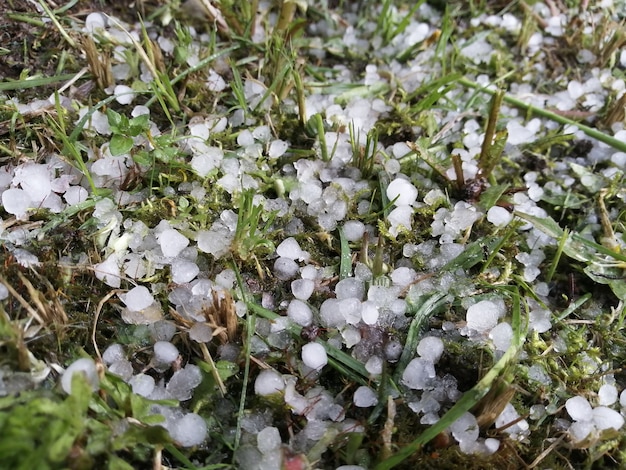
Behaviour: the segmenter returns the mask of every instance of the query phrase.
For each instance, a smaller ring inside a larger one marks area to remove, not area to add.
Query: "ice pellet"
[[[410,205],[416,201],[418,193],[417,189],[407,180],[403,178],[395,178],[388,186],[386,192],[389,201],[394,201],[395,206]]]
[[[192,447],[200,444],[205,440],[207,433],[206,423],[202,417],[194,413],[188,413],[183,418],[176,421],[170,430],[170,436],[184,447]]]
[[[275,449],[279,448],[282,442],[278,428],[269,426],[261,430],[257,435],[257,447],[262,454],[265,454]]]
[[[590,421],[592,418],[592,408],[587,399],[581,396],[575,396],[567,400],[565,406],[567,411],[571,418],[577,421]]]
[[[265,396],[280,392],[285,389],[285,383],[283,377],[277,372],[271,369],[267,369],[260,372],[255,381],[254,389],[256,394],[261,396]]]
[[[203,322],[196,322],[189,330],[189,337],[194,341],[201,343],[206,343],[212,340],[212,330],[210,326]]]
[[[605,384],[600,387],[598,394],[598,401],[600,405],[605,406],[609,406],[613,404],[617,401],[617,397],[618,395],[617,390],[615,386],[611,384]]]
[[[433,336],[429,336],[423,338],[419,343],[417,347],[417,353],[425,360],[434,363],[438,361],[442,354],[444,349],[444,345],[441,339],[437,337]]]
[[[378,403],[378,399],[374,391],[370,388],[366,386],[361,386],[357,388],[354,394],[353,399],[355,406],[360,407],[369,407],[374,406]]]
[[[501,309],[493,302],[487,300],[483,300],[469,307],[466,314],[467,326],[470,330],[474,330],[480,333],[486,333],[496,326]]]
[[[177,348],[172,343],[165,341],[158,341],[153,345],[154,351],[154,358],[157,363],[162,364],[170,364],[178,358],[179,352]]]
[[[91,386],[93,391],[97,390],[99,386],[99,377],[94,360],[90,358],[80,358],[74,362],[66,369],[61,377],[61,387],[67,394],[71,394],[72,378],[74,374],[83,374]]]
[[[313,314],[309,306],[304,302],[300,300],[296,299],[291,301],[287,310],[287,314],[290,319],[295,323],[301,326],[307,326],[311,325],[313,318]]]
[[[308,279],[299,279],[292,281],[291,286],[292,294],[296,299],[305,300],[309,299],[313,292],[315,287],[315,281]]]
[[[120,296],[122,300],[130,311],[138,312],[143,310],[150,306],[154,302],[154,298],[148,289],[144,286],[136,286],[125,294]]]
[[[132,388],[133,393],[145,397],[149,397],[153,391],[155,387],[155,382],[154,378],[146,374],[140,373],[130,378],[129,383]]]
[[[304,345],[302,349],[302,359],[304,364],[309,367],[316,370],[320,369],[326,365],[328,361],[326,351],[322,345],[318,343],[309,343]]]
[[[125,359],[125,355],[123,347],[121,344],[114,343],[109,346],[104,352],[102,356],[103,361],[108,365],[116,361],[120,360]]]

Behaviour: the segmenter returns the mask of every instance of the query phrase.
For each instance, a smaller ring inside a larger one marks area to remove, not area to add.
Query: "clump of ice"
[[[295,238],[289,237],[281,242],[276,249],[278,256],[292,260],[307,261],[309,256],[308,252],[301,249],[299,244]]]
[[[598,401],[599,405],[604,406],[611,406],[616,402],[618,397],[618,393],[617,389],[614,385],[610,384],[603,384],[600,388],[598,392]]]
[[[97,369],[94,360],[90,358],[80,358],[71,364],[64,372],[61,377],[61,387],[67,394],[71,394],[72,388],[72,379],[75,374],[82,374],[90,385],[93,391],[98,390],[99,384],[99,378]]]
[[[386,190],[386,194],[389,200],[390,201],[394,201],[394,205],[399,206],[409,206],[416,202],[418,192],[414,185],[412,184],[406,179],[398,177],[389,184]]]
[[[169,380],[166,386],[166,391],[170,397],[180,401],[184,401],[190,399],[192,395],[192,391],[201,383],[202,377],[200,369],[196,366],[188,363],[184,368],[176,371]]]
[[[117,343],[113,343],[103,352],[102,357],[103,361],[108,365],[126,358],[124,350],[122,345]]]
[[[378,399],[375,392],[370,388],[366,386],[361,386],[357,388],[354,394],[353,399],[355,406],[360,407],[369,407],[374,406],[378,403]]]
[[[585,440],[589,437],[610,429],[617,430],[621,429],[624,424],[624,417],[618,412],[606,406],[598,406],[593,409],[587,399],[581,396],[575,396],[566,401],[565,407],[569,415],[574,421],[567,431],[574,442],[580,442]]]
[[[207,427],[206,423],[202,417],[195,413],[188,413],[180,419],[175,420],[168,430],[172,438],[184,447],[191,447],[199,445],[206,439],[207,433]]]
[[[133,393],[145,397],[149,397],[155,389],[155,381],[153,377],[146,374],[141,373],[131,377],[128,384],[132,387]]]
[[[314,291],[315,287],[315,283],[313,280],[304,278],[292,281],[291,286],[292,293],[295,298],[304,301],[310,298]]]
[[[287,310],[287,314],[290,319],[295,323],[301,326],[308,326],[312,324],[313,318],[313,314],[310,307],[304,302],[300,300],[296,299],[291,301]]]
[[[176,230],[174,229],[166,229],[158,235],[158,239],[163,255],[167,257],[175,257],[179,255],[181,251],[189,245],[189,239]]]
[[[513,218],[513,214],[506,209],[502,207],[498,206],[493,206],[488,210],[487,215],[487,220],[491,223],[497,227],[504,227],[510,223]]]
[[[421,339],[417,347],[417,352],[423,359],[432,363],[437,363],[444,351],[444,346],[443,342],[440,338],[433,336],[428,336]]]
[[[260,372],[255,381],[254,389],[256,394],[260,396],[267,396],[282,392],[285,388],[285,382],[282,376],[277,372],[271,369],[267,369]]]
[[[426,388],[430,382],[436,375],[433,363],[422,358],[416,358],[411,360],[403,372],[402,378],[402,382],[409,388],[418,390],[422,390]]]
[[[196,322],[189,330],[189,337],[193,340],[199,343],[207,343],[211,341],[212,337],[212,331],[211,327],[207,324],[203,322]]]
[[[173,344],[168,341],[157,341],[153,346],[154,355],[154,359],[157,365],[166,365],[168,366],[178,358],[179,352],[177,348]]]
[[[148,289],[144,286],[136,286],[125,294],[120,295],[121,300],[125,303],[126,307],[131,311],[138,312],[143,310],[147,308],[154,303],[154,298]]]
[[[324,367],[328,362],[327,354],[326,351],[322,345],[318,343],[308,343],[302,347],[302,360],[304,364],[312,369],[318,370]]]
[[[476,303],[469,307],[466,314],[467,327],[470,331],[474,331],[478,334],[486,334],[497,325],[499,317],[504,316],[504,306],[489,300],[484,300]]]

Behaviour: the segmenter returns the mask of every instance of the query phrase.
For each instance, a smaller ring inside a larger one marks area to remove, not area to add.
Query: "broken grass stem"
[[[530,112],[538,116],[546,118],[564,125],[571,125],[575,126],[584,132],[588,136],[606,144],[622,152],[626,152],[626,143],[604,133],[590,127],[567,118],[545,109],[539,108],[524,102],[505,93],[502,99],[512,105]],[[471,88],[493,95],[499,91],[486,88],[477,83],[463,77],[459,77],[458,82],[462,85]]]

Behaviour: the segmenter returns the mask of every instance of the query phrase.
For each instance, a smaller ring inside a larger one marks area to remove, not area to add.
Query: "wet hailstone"
[[[82,374],[90,385],[93,391],[97,390],[99,386],[99,377],[94,360],[90,358],[80,358],[71,364],[63,373],[61,377],[61,387],[67,394],[71,394],[72,388],[72,379],[75,374]]]

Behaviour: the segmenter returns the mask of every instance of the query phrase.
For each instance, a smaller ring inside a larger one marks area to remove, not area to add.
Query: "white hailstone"
[[[50,172],[46,165],[42,164],[27,164],[18,166],[15,170],[15,175],[13,179],[13,184],[19,184],[34,204],[38,206],[49,196],[52,189],[52,184]]]
[[[97,279],[104,282],[109,286],[115,288],[119,288],[121,285],[121,275],[118,255],[114,253],[107,258],[101,263],[94,265],[94,272]]]
[[[205,177],[212,171],[220,165],[224,157],[223,150],[217,147],[208,147],[203,149],[202,153],[194,155],[190,163],[190,165],[195,172],[201,177]]]
[[[565,406],[568,413],[573,420],[578,421],[590,421],[593,417],[592,408],[587,399],[581,396],[575,396],[567,400]]]
[[[297,273],[299,268],[297,263],[293,260],[289,258],[283,257],[278,257],[274,263],[274,275],[280,280],[286,281],[293,278]]]
[[[155,381],[153,377],[146,374],[140,373],[130,378],[129,383],[132,389],[133,393],[145,397],[149,397],[154,390],[155,386]]]
[[[411,206],[405,205],[397,207],[390,212],[388,216],[388,220],[391,225],[389,231],[394,237],[398,234],[401,228],[403,228],[406,230],[411,230],[413,210]]]
[[[610,384],[605,384],[600,387],[598,394],[598,404],[604,406],[608,406],[613,405],[617,401],[618,395],[617,389],[614,385]]]
[[[291,282],[291,289],[293,296],[297,299],[302,300],[306,300],[310,298],[314,291],[315,287],[315,282],[310,279],[298,279]]]
[[[394,269],[390,276],[393,283],[398,286],[402,287],[406,287],[417,279],[416,273],[414,269],[406,267],[401,267]]]
[[[500,446],[500,442],[498,439],[492,438],[486,438],[484,442],[484,444],[487,455],[490,455],[494,453],[498,450]]]
[[[9,294],[9,292],[7,288],[4,284],[0,283],[0,300],[5,300],[8,298]]]
[[[179,255],[181,251],[189,245],[189,239],[176,230],[174,229],[166,229],[157,236],[158,240],[164,256],[169,257],[175,257]]]
[[[400,206],[411,205],[416,201],[418,193],[417,189],[407,180],[403,178],[395,178],[388,186],[386,190],[386,194],[390,202],[393,201],[395,206]]]
[[[356,407],[369,407],[374,406],[378,403],[378,399],[375,392],[370,388],[366,386],[359,386],[355,392],[353,397],[353,401]]]
[[[116,101],[121,104],[124,105],[130,104],[135,98],[135,94],[132,88],[128,86],[124,85],[116,85],[113,93],[116,97]]]
[[[349,326],[340,331],[345,344],[346,348],[350,348],[357,344],[361,341],[361,334],[359,330],[353,326]]]
[[[383,359],[378,356],[371,356],[364,365],[369,374],[376,376],[382,374],[383,368]]]
[[[93,391],[98,390],[99,384],[99,378],[95,362],[90,358],[80,358],[74,362],[66,369],[61,377],[61,387],[67,394],[71,394],[72,378],[74,374],[83,374],[89,384],[90,384]]]
[[[24,190],[17,188],[12,188],[2,192],[2,204],[6,212],[15,216],[19,219],[25,218],[29,208],[33,207],[33,203],[28,195]]]
[[[513,335],[513,330],[510,324],[506,322],[501,322],[494,327],[489,333],[489,337],[492,341],[496,350],[501,351],[506,351],[510,346],[512,341]]]
[[[340,281],[336,284],[335,289],[336,298],[340,300],[345,299],[354,299],[363,300],[365,293],[365,287],[363,282],[357,279],[353,278],[347,278]]]
[[[486,333],[496,326],[502,309],[492,301],[487,300],[483,300],[469,307],[466,314],[467,328],[482,333]]]
[[[513,218],[513,214],[506,209],[502,207],[498,206],[492,206],[487,213],[487,220],[491,223],[497,227],[503,227],[507,225],[511,222]]]
[[[443,342],[440,338],[433,336],[429,336],[422,338],[417,346],[417,352],[421,358],[425,360],[430,362],[435,363],[439,360],[444,350],[444,346]]]
[[[235,272],[231,269],[225,269],[215,276],[215,283],[225,289],[232,289],[234,284],[236,280],[236,276]]]
[[[280,447],[282,440],[278,428],[272,426],[268,426],[261,430],[257,435],[257,447],[262,454],[265,454]]]
[[[408,388],[419,390],[423,390],[431,379],[435,377],[435,371],[433,363],[421,358],[414,358],[407,366],[403,372],[402,381]]]
[[[158,341],[153,345],[154,355],[154,359],[157,364],[170,364],[175,361],[178,357],[179,353],[178,349],[171,343],[167,341]]]
[[[183,447],[190,447],[199,445],[206,439],[207,431],[206,423],[203,418],[195,413],[188,413],[181,419],[175,421],[169,429],[171,437]]]
[[[151,306],[154,302],[154,298],[146,286],[137,286],[125,293],[119,296],[129,310],[135,312],[139,312]]]
[[[105,15],[99,12],[95,12],[88,15],[85,20],[85,31],[92,33],[105,28],[107,25],[107,19]]]
[[[534,133],[526,127],[522,125],[517,121],[509,121],[506,126],[508,131],[508,142],[512,145],[519,145],[532,142],[534,138]]]
[[[370,301],[366,301],[361,304],[361,317],[363,322],[368,325],[375,325],[379,317],[379,311],[377,305]]]
[[[551,328],[551,312],[546,309],[533,309],[529,315],[529,325],[531,329],[536,331],[539,333],[543,333],[547,331]]]
[[[307,439],[314,441],[319,441],[324,435],[329,427],[329,423],[325,421],[319,420],[309,420],[302,432]]]
[[[227,229],[221,229],[216,227],[209,230],[203,230],[197,233],[196,237],[197,247],[203,252],[208,253],[217,258],[221,257],[228,252],[234,235]]]
[[[624,424],[624,417],[618,412],[605,406],[598,406],[592,410],[593,422],[598,430],[606,430],[610,429],[619,430]]]
[[[150,333],[151,337],[154,341],[170,341],[176,333],[176,328],[175,324],[169,321],[165,320],[159,320],[148,325],[148,329]]]
[[[299,244],[295,238],[290,237],[282,241],[277,247],[276,251],[279,257],[283,257],[292,260],[296,260],[301,258],[303,253],[301,249]]]
[[[339,310],[340,301],[334,298],[328,298],[321,304],[319,312],[322,326],[330,328],[342,328],[346,323],[346,319],[342,312]]]
[[[117,343],[112,344],[103,352],[102,357],[103,361],[108,365],[112,364],[114,362],[125,359],[125,354],[124,349],[122,345]]]
[[[202,375],[199,367],[188,363],[184,368],[176,371],[172,376],[166,386],[166,390],[170,397],[180,401],[184,401],[190,399],[192,396],[192,390],[200,384],[202,380]]]
[[[312,369],[318,370],[324,367],[328,362],[327,354],[326,351],[322,345],[318,343],[309,343],[304,345],[302,349],[302,359],[304,364]]]
[[[119,360],[112,363],[108,368],[109,372],[122,378],[126,381],[132,377],[133,371],[133,367],[129,360],[123,359],[124,360]]]
[[[211,341],[212,337],[212,328],[207,324],[203,322],[196,322],[189,330],[188,332],[190,339],[199,343],[207,343]]]
[[[469,442],[473,442],[477,440],[479,436],[479,427],[475,416],[469,412],[466,412],[461,416],[450,426],[450,430],[454,438],[460,443]]]
[[[282,140],[278,139],[272,141],[269,147],[268,152],[268,156],[271,158],[278,158],[282,156],[287,150],[290,144]]]
[[[313,314],[310,307],[304,302],[300,300],[296,299],[291,301],[287,310],[287,314],[290,320],[298,325],[303,326],[308,326],[312,324],[313,318]]]
[[[285,389],[285,382],[283,378],[279,373],[272,369],[267,369],[260,372],[255,381],[254,389],[257,396],[266,396],[281,392]]]
[[[592,421],[576,421],[571,424],[567,430],[573,441],[578,442],[585,440],[590,434],[594,431],[595,427]]]
[[[355,242],[362,239],[365,232],[365,226],[362,222],[355,220],[349,220],[344,223],[343,228],[343,232],[346,239],[351,242]]]
[[[198,266],[195,262],[182,259],[178,258],[173,261],[171,267],[172,281],[177,284],[183,284],[187,283],[191,281],[199,274],[200,270]]]
[[[80,203],[85,201],[88,196],[88,191],[84,188],[80,186],[72,186],[64,192],[63,197],[68,205],[72,206]]]
[[[210,91],[217,92],[223,91],[227,86],[226,82],[222,76],[212,69],[210,68],[206,83],[207,87]]]

